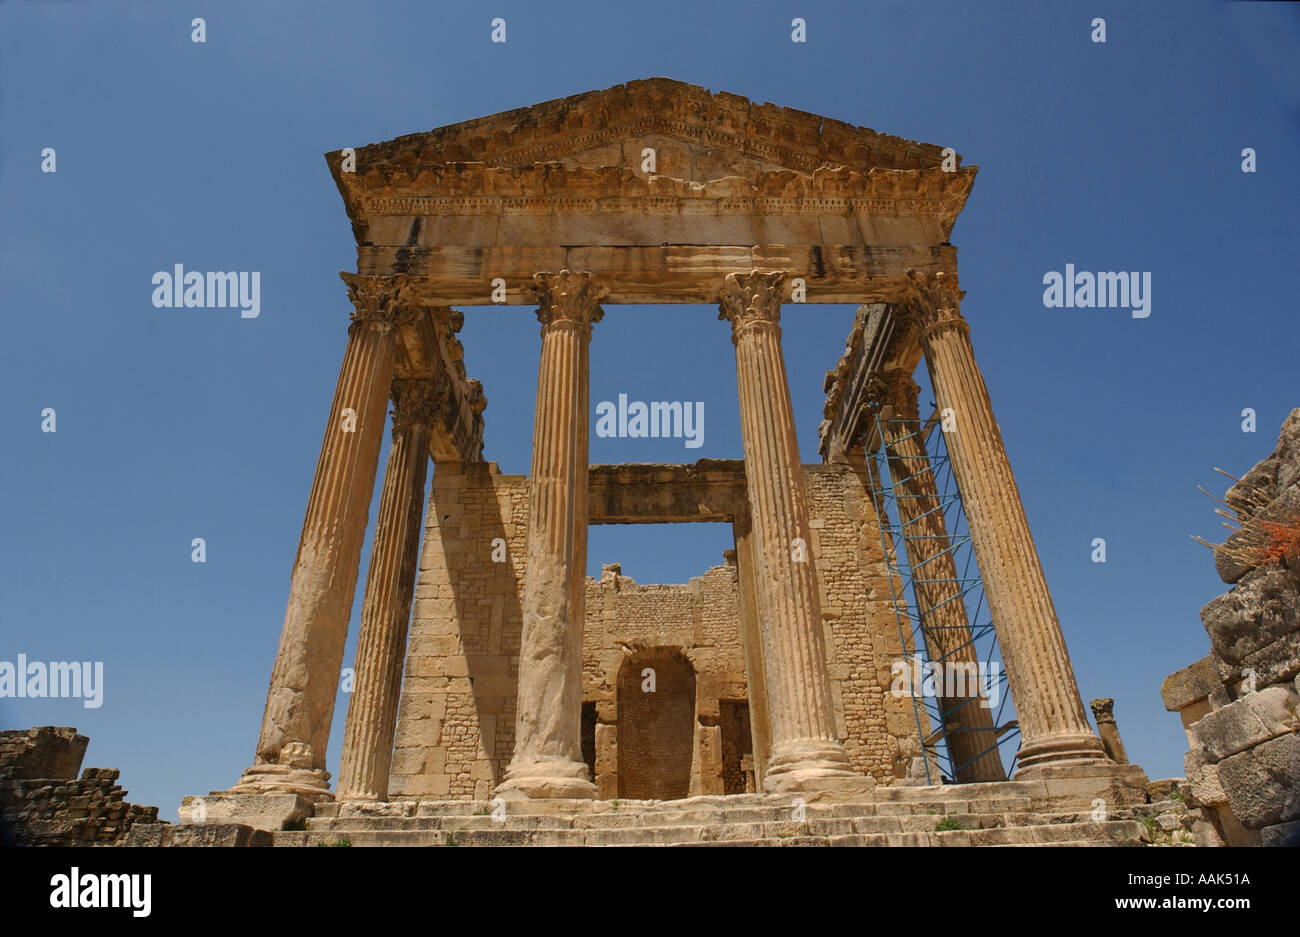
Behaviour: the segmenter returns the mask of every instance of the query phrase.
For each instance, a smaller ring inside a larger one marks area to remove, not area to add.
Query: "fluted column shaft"
[[[921,340],[938,406],[951,412],[954,428],[945,432],[945,440],[961,495],[1018,718],[1022,738],[1017,776],[1031,776],[1045,766],[1106,761],[1101,744],[1088,723],[1065,642],[981,372],[976,365],[967,325],[959,310],[961,294],[954,277],[914,275],[911,308],[921,327]]]
[[[589,343],[593,325],[604,315],[598,303],[604,292],[589,273],[564,272],[536,275],[542,338],[531,472],[522,631],[514,754],[499,791],[534,797],[594,797],[595,791],[581,753],[581,680],[588,509]]]
[[[393,382],[392,441],[382,490],[363,603],[353,685],[346,720],[337,791],[337,799],[387,800],[395,725],[420,543],[422,513],[432,424],[446,388],[432,380],[402,380]]]
[[[729,274],[721,293],[720,318],[730,320],[736,356],[745,470],[750,514],[757,598],[770,710],[771,752],[763,785],[770,791],[826,786],[838,779],[854,779],[854,773],[836,736],[817,581],[812,553],[807,501],[780,338],[779,319],[783,273]]]
[[[918,387],[906,371],[887,370],[875,386],[875,398],[885,406],[880,425],[890,469],[928,657],[941,665],[956,665],[963,671],[963,693],[944,695],[950,687],[936,676],[946,742],[959,782],[998,781],[1007,779],[997,749],[993,715],[981,693],[978,661],[933,471],[921,432],[917,403]]]
[[[409,314],[410,283],[404,278],[344,276],[355,307],[291,577],[290,593],[253,767],[246,770],[236,790],[293,791],[316,797],[328,796],[325,757],[360,558],[384,428],[399,320]]]
[[[739,629],[746,671],[747,693],[750,717],[752,754],[756,784],[761,786],[771,745],[770,714],[760,625],[758,620],[756,572],[750,519],[746,510],[733,521],[733,532],[737,561]]]

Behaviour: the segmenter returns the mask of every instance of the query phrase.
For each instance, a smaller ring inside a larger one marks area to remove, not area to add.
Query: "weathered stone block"
[[[41,726],[25,730],[8,730],[0,733],[0,772],[12,778],[37,779],[76,779],[89,741],[88,737],[81,735],[72,727]]]
[[[1205,698],[1222,685],[1219,675],[1217,658],[1212,654],[1166,677],[1161,689],[1161,696],[1167,710],[1173,712],[1179,711]]]
[[[200,826],[228,824],[243,825],[259,830],[276,831],[284,829],[288,825],[296,825],[312,815],[312,802],[295,793],[256,793],[250,794],[219,791],[203,796],[186,796],[178,810],[182,823]]]
[[[1267,826],[1260,830],[1262,846],[1271,847],[1300,847],[1300,819],[1279,824]]]
[[[161,823],[139,824],[132,826],[123,845],[149,847],[258,847],[272,845],[270,831],[241,824],[226,823],[191,825],[187,824],[175,825]]]
[[[1256,829],[1300,818],[1300,735],[1293,734],[1269,741],[1225,759],[1218,764],[1219,776],[1233,812],[1247,828]]]
[[[1202,608],[1200,616],[1217,654],[1227,663],[1238,664],[1246,657],[1284,636],[1300,629],[1300,578],[1294,572],[1275,563],[1247,573],[1232,590],[1208,603]]]
[[[1300,726],[1300,717],[1295,710],[1300,700],[1290,686],[1271,686],[1258,692],[1248,694],[1228,706],[1208,714],[1188,730],[1193,740],[1206,755],[1210,762],[1215,762],[1279,736],[1295,732]]]
[[[1189,806],[1196,807],[1215,807],[1227,803],[1227,797],[1220,782],[1216,765],[1209,762],[1203,751],[1191,750],[1185,754],[1184,760],[1186,779],[1180,787]]]

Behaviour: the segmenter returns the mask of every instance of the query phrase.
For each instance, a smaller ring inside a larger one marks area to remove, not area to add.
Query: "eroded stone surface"
[[[1237,585],[1202,608],[1201,619],[1213,646],[1209,656],[1167,678],[1161,692],[1167,709],[1179,712],[1193,749],[1186,756],[1188,802],[1197,803],[1228,844],[1283,844],[1293,836],[1290,826],[1300,812],[1300,713],[1300,689],[1295,682],[1300,678],[1300,509],[1300,408],[1288,415],[1274,451],[1245,473],[1224,498],[1236,512],[1243,528],[1215,549],[1215,565],[1223,580]]]

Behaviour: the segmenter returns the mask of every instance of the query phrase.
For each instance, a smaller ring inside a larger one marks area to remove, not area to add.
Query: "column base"
[[[275,764],[255,764],[246,769],[240,779],[228,792],[234,794],[295,794],[314,802],[334,800],[328,784],[330,776],[324,769]]]
[[[375,792],[336,792],[334,796],[335,802],[340,803],[359,804],[382,803],[387,802],[387,798],[382,796]]]
[[[1029,778],[1022,778],[1018,772],[1015,780],[1030,780],[1036,785],[1040,785],[1045,796],[1040,809],[1058,811],[1069,809],[1086,810],[1107,809],[1148,803],[1151,799],[1148,778],[1139,766],[1130,764],[1123,765],[1107,760],[1102,763],[1042,766]]]
[[[853,768],[842,746],[837,742],[822,740],[800,740],[781,744],[775,747],[769,760],[763,781],[764,791],[774,793],[865,788],[874,788],[874,779],[862,775]]]
[[[1021,746],[1017,761],[1016,779],[1031,779],[1041,776],[1041,769],[1052,766],[1095,765],[1109,765],[1113,763],[1107,756],[1098,737],[1090,732],[1066,735],[1052,735]]]
[[[507,800],[517,798],[540,799],[595,799],[597,790],[595,784],[590,780],[586,764],[566,759],[557,758],[526,762],[512,763],[507,769],[505,778],[493,793]]]

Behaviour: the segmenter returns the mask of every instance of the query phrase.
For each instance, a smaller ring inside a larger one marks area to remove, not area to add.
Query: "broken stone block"
[[[1201,620],[1219,657],[1229,664],[1240,664],[1244,658],[1286,635],[1300,629],[1300,576],[1278,564],[1271,564],[1246,574],[1234,589],[1206,604],[1200,612]]]
[[[1295,408],[1289,415],[1282,426],[1277,445],[1273,455],[1277,459],[1276,480],[1276,491],[1281,493],[1300,480],[1300,408]]]
[[[1261,829],[1261,845],[1268,847],[1300,847],[1300,820],[1267,826]]]
[[[1294,680],[1300,672],[1300,631],[1294,631],[1248,655],[1238,664],[1218,663],[1219,675],[1225,684],[1241,683],[1245,686],[1252,683],[1257,689]],[[1223,692],[1225,698],[1217,705],[1211,705],[1215,709],[1221,708],[1236,699],[1236,693],[1229,694],[1226,687]]]
[[[1220,782],[1216,765],[1210,763],[1203,751],[1191,750],[1185,754],[1184,760],[1186,779],[1181,788],[1188,805],[1194,807],[1215,807],[1227,803],[1227,797]]]
[[[1269,741],[1225,759],[1217,765],[1219,776],[1233,813],[1246,827],[1257,830],[1270,825],[1300,819],[1300,735],[1292,734]]]
[[[228,847],[270,846],[272,842],[270,833],[241,824],[230,824],[220,823],[197,825],[173,825],[162,823],[136,824],[129,833],[124,844],[128,846],[161,847],[190,847],[205,846]]]
[[[278,831],[301,823],[313,814],[312,802],[296,793],[267,793],[247,794],[218,791],[205,796],[188,796],[184,798],[178,812],[183,824],[201,826],[211,824],[242,824],[259,830]]]
[[[1210,762],[1216,762],[1276,737],[1296,732],[1300,727],[1300,717],[1297,713],[1300,698],[1288,685],[1279,685],[1246,695],[1227,706],[1206,715],[1188,730],[1195,744],[1201,748]]]
[[[0,772],[9,777],[21,779],[45,779],[76,780],[89,741],[88,737],[81,735],[72,727],[39,726],[28,730],[10,730],[0,733]]]

